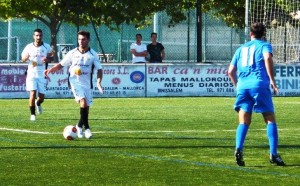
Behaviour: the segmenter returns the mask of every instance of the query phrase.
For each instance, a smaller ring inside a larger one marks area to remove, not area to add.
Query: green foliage
[[[114,30],[118,30],[120,24],[125,23],[127,24],[132,23],[137,27],[141,28],[147,26],[152,22],[152,18],[155,12],[166,11],[170,18],[169,25],[172,26],[182,21],[187,19],[186,12],[189,9],[196,8],[197,6],[197,0],[142,0],[137,1],[127,0],[42,0],[26,0],[22,1],[12,0],[6,0],[0,3],[0,18],[6,19],[6,20],[14,18],[23,18],[29,21],[35,19],[39,20],[49,27],[51,35],[51,44],[54,48],[55,51],[57,51],[56,35],[58,32],[62,22],[67,22],[76,25],[86,25],[92,22],[96,25],[105,25]],[[244,27],[244,0],[237,0],[233,1],[229,0],[209,0],[199,1],[201,4],[201,8],[203,12],[207,12],[211,14],[216,18],[220,18],[227,23],[228,26],[235,27]],[[57,54],[55,52],[54,61],[58,60]]]
[[[231,109],[235,98],[209,97],[179,98],[111,98],[95,99],[90,111],[90,124],[95,137],[91,140],[81,139],[70,141],[63,139],[62,130],[67,125],[77,123],[79,115],[79,105],[72,99],[46,99],[43,104],[44,110],[43,114],[38,116],[35,122],[29,122],[28,99],[1,99],[0,103],[3,109],[0,113],[0,141],[1,151],[0,162],[1,172],[0,177],[1,185],[126,185],[269,185],[298,185],[300,180],[299,167],[300,163],[299,134],[299,121],[298,112],[300,108],[300,97],[275,97],[274,100],[279,128],[280,143],[279,152],[287,164],[286,168],[273,166],[268,162],[268,145],[265,128],[261,115],[253,114],[253,122],[248,134],[245,145],[245,155],[246,167],[239,167],[235,164],[233,154],[235,142],[235,131],[237,124],[237,114]]]
[[[229,0],[208,0],[202,3],[202,8],[204,12],[208,12],[214,16],[216,18],[218,18],[224,21],[228,26],[238,28],[243,28],[245,25],[245,0],[233,0],[235,1]]]
[[[165,10],[170,17],[170,24],[173,25],[186,19],[185,13],[187,9],[196,7],[197,0],[141,0],[137,1],[125,0],[120,1],[110,0],[75,0],[71,1],[67,0],[55,0],[51,1],[47,0],[35,0],[25,1],[7,0],[0,4],[0,17],[5,19],[16,18],[24,18],[27,20],[38,19],[42,21],[47,25],[56,24],[61,21],[65,21],[76,25],[79,21],[82,26],[90,23],[90,17],[95,21],[97,25],[104,24],[109,25],[107,26],[119,25],[123,23],[133,23],[139,26],[149,23],[147,18],[151,17],[156,12]],[[203,12],[213,12],[214,15],[221,18],[230,26],[243,26],[244,10],[244,0],[237,0],[233,1],[227,0],[207,0],[205,1],[200,1]]]

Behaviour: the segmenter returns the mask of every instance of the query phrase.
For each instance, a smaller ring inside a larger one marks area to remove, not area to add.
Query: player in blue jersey
[[[267,135],[269,140],[270,152],[270,162],[280,166],[286,165],[277,153],[278,139],[278,131],[274,111],[271,87],[276,95],[279,92],[274,78],[272,52],[272,47],[270,43],[264,41],[266,30],[265,26],[261,23],[252,23],[250,30],[250,34],[251,40],[238,48],[234,55],[228,70],[228,74],[232,82],[236,87],[237,94],[234,106],[234,109],[238,112],[239,124],[236,131],[236,146],[235,155],[236,163],[240,166],[245,166],[245,163],[243,159],[243,147],[248,129],[251,123],[252,111],[259,113],[262,113],[267,129]]]

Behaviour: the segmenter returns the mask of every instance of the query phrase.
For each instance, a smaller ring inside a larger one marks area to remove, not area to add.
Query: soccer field
[[[244,151],[245,167],[238,167],[234,160],[235,132],[237,124],[237,115],[233,110],[234,97],[182,97],[178,98],[116,98],[94,99],[94,103],[90,109],[89,119],[94,139],[78,139],[70,141],[64,139],[62,133],[65,126],[77,123],[79,116],[79,105],[72,99],[47,99],[43,105],[43,114],[38,116],[35,122],[29,122],[28,99],[0,99],[1,110],[0,117],[0,165],[1,171],[0,180],[1,185],[99,185],[217,185],[300,185],[300,130],[299,123],[300,97],[275,97],[274,101],[279,129],[279,153],[288,166],[282,167],[274,166],[269,163],[269,152],[265,126],[261,114],[254,114],[251,127],[248,133]]]

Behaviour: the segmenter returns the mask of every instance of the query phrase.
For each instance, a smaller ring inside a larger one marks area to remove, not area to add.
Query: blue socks
[[[278,138],[278,131],[276,123],[268,123],[267,126],[267,134],[269,141],[270,150],[270,154],[275,155],[277,155]]]
[[[236,130],[236,149],[239,149],[241,152],[243,149],[244,142],[247,134],[247,133],[249,126],[250,125],[243,124],[239,124]]]
[[[267,124],[267,136],[269,140],[270,152],[270,154],[275,155],[277,155],[278,139],[278,133],[277,124],[275,123],[271,123]],[[243,148],[244,143],[247,133],[249,126],[250,125],[242,124],[243,123],[239,124],[236,130],[236,149],[238,149],[242,152]]]

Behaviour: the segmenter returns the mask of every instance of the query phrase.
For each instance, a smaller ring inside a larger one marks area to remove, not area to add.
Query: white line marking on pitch
[[[0,130],[10,131],[19,132],[27,133],[42,134],[52,134],[48,132],[34,131],[23,129],[18,129],[4,128],[0,128]]]

